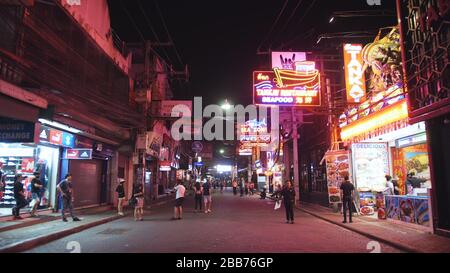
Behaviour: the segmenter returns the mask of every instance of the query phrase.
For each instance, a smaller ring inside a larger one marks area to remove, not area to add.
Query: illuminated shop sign
[[[41,124],[39,131],[39,139],[41,143],[48,143],[60,146],[68,147],[73,148],[75,145],[75,136],[72,134],[55,129],[42,125]]]
[[[365,85],[365,78],[363,70],[363,60],[361,52],[363,48],[361,44],[344,44],[344,60],[345,76],[347,96],[347,103],[358,103],[364,98],[366,86]]]
[[[397,140],[396,142],[396,146],[397,148],[401,148],[409,146],[411,146],[419,144],[426,143],[427,140],[426,133],[422,133],[416,135],[403,138]]]
[[[341,129],[341,137],[344,141],[352,138],[367,132],[373,131],[382,127],[407,118],[408,116],[407,104],[405,100],[403,100],[396,104],[390,106],[380,111],[369,116],[363,118],[354,122],[349,125],[345,126]]]
[[[297,62],[294,64],[295,70],[290,70],[274,68],[274,71],[257,71],[253,72],[253,99],[254,104],[261,105],[298,106],[321,106],[320,81],[320,73],[315,67],[314,62],[305,62]]]
[[[294,68],[294,63],[300,61],[305,61],[306,59],[306,53],[304,52],[278,52],[274,51],[271,53],[272,59],[272,68],[277,68],[282,69],[293,70]]]
[[[251,120],[246,122],[240,126],[240,132],[239,139],[242,145],[251,146],[249,147],[259,146],[271,143],[271,135],[268,131],[268,128],[266,120],[259,121],[257,120]]]
[[[92,159],[92,149],[81,149],[75,148],[77,149],[68,149],[66,150],[65,159]]]

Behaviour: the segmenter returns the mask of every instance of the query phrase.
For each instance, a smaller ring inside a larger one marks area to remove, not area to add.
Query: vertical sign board
[[[344,61],[345,75],[347,98],[347,102],[351,104],[360,103],[364,99],[366,91],[365,78],[363,71],[362,44],[344,44],[343,49]]]
[[[330,204],[342,202],[340,195],[340,186],[344,181],[345,176],[350,176],[349,167],[349,155],[348,151],[330,151],[325,154],[326,165],[327,177],[327,184],[329,200]]]

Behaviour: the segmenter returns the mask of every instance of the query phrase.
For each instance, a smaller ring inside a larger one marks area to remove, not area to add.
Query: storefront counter
[[[385,198],[386,211],[386,215],[387,219],[390,219],[402,221],[408,223],[420,225],[426,227],[430,227],[431,215],[428,196],[417,196],[401,195],[397,196],[393,195],[386,195]]]

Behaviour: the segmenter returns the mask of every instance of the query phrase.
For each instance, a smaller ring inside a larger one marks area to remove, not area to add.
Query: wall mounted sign
[[[347,96],[347,103],[359,103],[365,96],[366,91],[365,78],[363,70],[363,64],[364,66],[362,55],[361,53],[363,48],[361,44],[344,44],[343,48],[344,52],[344,60],[345,76]]]
[[[39,141],[42,143],[48,143],[60,146],[68,147],[73,148],[75,145],[75,137],[73,134],[66,132],[61,131],[56,129],[41,125],[39,131]]]
[[[15,142],[20,143],[20,142],[25,143],[34,143],[35,127],[35,123],[17,120],[5,118],[0,118],[0,142],[13,143]]]
[[[76,160],[83,159],[92,159],[92,149],[87,149],[76,148],[72,149],[67,149],[65,155],[65,159],[72,159]]]

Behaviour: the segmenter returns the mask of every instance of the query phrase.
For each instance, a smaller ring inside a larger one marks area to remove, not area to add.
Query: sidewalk
[[[318,205],[306,203],[301,203],[299,210],[303,211],[321,219],[378,241],[390,245],[407,252],[418,253],[450,253],[450,238],[442,237],[419,229],[384,220],[372,219],[368,217],[354,215],[352,223],[342,224],[343,218],[340,213],[334,213],[331,209]]]
[[[40,245],[45,244],[50,242],[84,230],[116,220],[124,216],[117,216],[117,210],[111,206],[101,206],[92,208],[75,210],[73,213],[83,221],[75,222],[68,216],[68,222],[62,222],[60,213],[54,213],[50,211],[45,211],[40,214],[41,216],[34,218],[27,217],[19,221],[13,221],[6,217],[0,221],[0,253],[17,252],[22,252]],[[174,198],[168,198],[151,206],[159,206],[171,201]],[[125,216],[133,215],[133,209],[125,209]]]

